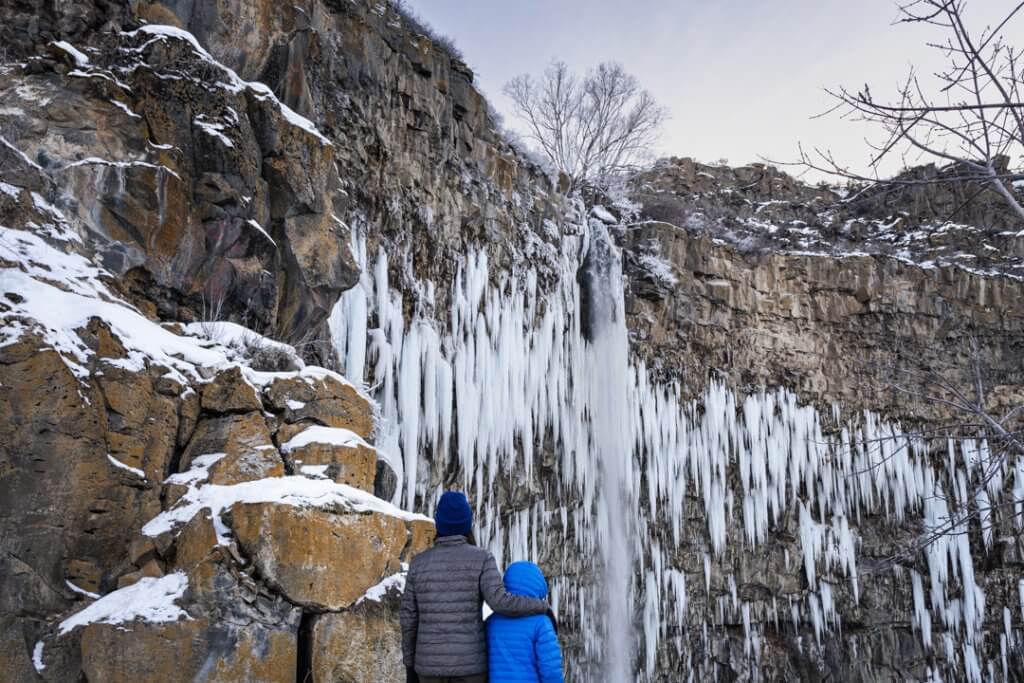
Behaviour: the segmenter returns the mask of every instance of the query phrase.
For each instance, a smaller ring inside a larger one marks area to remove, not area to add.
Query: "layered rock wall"
[[[0,223],[3,228],[0,482],[1,662],[16,680],[292,680],[394,680],[399,677],[395,610],[403,563],[429,542],[429,523],[369,494],[428,514],[441,488],[467,489],[478,512],[478,537],[504,561],[534,558],[550,577],[572,681],[626,669],[639,680],[714,679],[893,680],[930,677],[1013,680],[1020,668],[1021,527],[1012,512],[1024,474],[1010,457],[979,487],[994,460],[972,433],[925,443],[913,433],[956,419],[944,406],[894,391],[894,377],[920,391],[931,374],[961,386],[979,360],[992,409],[1021,404],[1023,338],[1019,238],[988,205],[957,220],[989,219],[982,227],[941,221],[950,197],[863,205],[853,217],[831,189],[809,188],[768,167],[712,168],[675,160],[638,179],[630,201],[565,199],[499,136],[468,68],[382,1],[212,2],[15,3],[4,7],[0,34],[9,48],[0,76]],[[942,518],[936,501],[972,516],[935,550],[904,553]],[[295,343],[302,356],[336,366],[346,377],[298,366],[293,350],[223,325],[176,325],[223,318]]]

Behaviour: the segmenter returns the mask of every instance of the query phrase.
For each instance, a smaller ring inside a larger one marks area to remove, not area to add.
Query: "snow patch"
[[[310,426],[281,446],[281,452],[288,453],[313,443],[349,448],[363,447],[372,449],[373,447],[357,434],[350,430],[342,428],[333,428],[321,426]]]
[[[638,258],[639,263],[643,270],[655,280],[668,286],[673,288],[678,283],[678,279],[674,272],[672,264],[656,254],[640,254]]]
[[[277,243],[270,235],[258,222],[253,219],[249,219],[247,223],[261,234],[272,244],[277,248]]]
[[[338,508],[354,512],[374,512],[389,515],[407,521],[432,521],[429,517],[407,512],[362,490],[343,484],[300,476],[268,478],[231,485],[208,484],[200,487],[192,487],[173,508],[162,513],[142,527],[142,533],[150,537],[172,531],[190,520],[203,509],[211,513],[220,544],[227,545],[229,530],[220,518],[222,512],[237,503],[272,503],[297,507],[324,508]]]
[[[6,147],[10,150],[25,163],[34,169],[42,171],[42,169],[38,164],[33,161],[23,152],[11,143],[4,137],[0,135],[0,144]]]
[[[92,318],[99,318],[108,324],[128,351],[128,358],[118,362],[136,369],[143,368],[148,359],[172,370],[181,384],[188,384],[185,375],[198,378],[195,366],[223,367],[229,363],[224,353],[202,347],[193,339],[178,336],[154,323],[115,297],[98,279],[105,272],[89,263],[82,256],[58,251],[33,234],[0,227],[0,257],[21,265],[22,269],[7,268],[0,270],[0,293],[13,292],[21,298],[19,302],[9,301],[4,324],[0,329],[0,346],[11,345],[30,329],[40,333],[47,344],[58,352],[75,375],[84,379],[89,373],[85,363],[94,353],[75,331],[86,326]]]
[[[591,214],[596,218],[602,222],[611,225],[618,223],[617,219],[603,206],[598,205],[591,208]]]
[[[377,584],[368,589],[365,594],[356,601],[355,605],[358,605],[365,601],[381,602],[389,591],[395,590],[400,593],[404,593],[408,568],[408,564],[402,563],[402,571],[385,578]]]
[[[203,132],[217,140],[226,147],[233,148],[234,146],[233,142],[225,135],[224,131],[228,130],[228,126],[224,124],[213,121],[201,113],[193,119],[193,124]]]
[[[101,596],[99,594],[88,591],[80,587],[68,580],[65,580],[65,583],[70,590],[77,594],[83,595],[92,599],[97,599]]]
[[[193,459],[188,470],[170,475],[165,481],[166,484],[172,484],[188,486],[192,486],[208,479],[210,467],[225,457],[227,453],[211,453],[201,455]]]
[[[34,645],[32,659],[33,665],[37,673],[42,673],[46,667],[43,660],[44,649],[44,645],[43,641],[39,641]]]
[[[125,104],[115,99],[111,98],[109,102],[131,118],[141,119],[143,117],[133,111]]]
[[[87,158],[72,162],[64,166],[62,170],[89,165],[103,165],[123,169],[137,167],[153,169],[159,172],[165,172],[181,181],[181,176],[165,165],[152,163],[139,160],[131,161],[116,161],[108,160],[96,157],[87,157]]]
[[[80,626],[96,623],[103,623],[117,625],[139,620],[151,623],[163,623],[176,621],[182,618],[188,619],[188,614],[174,603],[183,597],[188,586],[187,576],[180,571],[158,578],[144,577],[134,584],[107,594],[59,624],[58,634],[63,635]]]
[[[327,473],[328,465],[302,465],[300,468],[300,473],[304,476],[320,479],[327,479]]]
[[[66,41],[61,40],[59,41],[54,41],[52,44],[70,55],[75,62],[76,66],[82,68],[87,66],[90,62],[89,58],[83,53]]]
[[[269,338],[239,324],[225,321],[205,321],[186,324],[182,326],[186,335],[206,340],[215,344],[225,351],[231,359],[243,365],[247,362],[247,352],[251,349],[272,349],[290,358],[294,366],[302,368],[304,364],[293,346]],[[284,372],[280,375],[287,376],[295,373]],[[248,380],[248,369],[245,374]]]
[[[125,470],[146,481],[146,475],[141,469],[127,465],[127,464],[115,458],[109,453],[107,455],[108,460],[116,467],[120,469]]]

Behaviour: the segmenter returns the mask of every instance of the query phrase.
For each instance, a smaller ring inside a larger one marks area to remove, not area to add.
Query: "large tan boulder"
[[[271,439],[270,431],[262,414],[254,412],[243,414],[232,414],[214,418],[201,419],[181,459],[181,470],[187,470],[196,458],[203,455],[225,454],[208,468],[208,483],[227,485],[269,477],[284,476],[284,463]]]
[[[319,610],[341,610],[351,605],[386,576],[398,571],[400,556],[407,542],[407,530],[404,520],[386,514],[333,511],[269,503],[247,504],[235,504],[230,511],[230,523],[241,550],[254,564],[259,575],[293,603]]]
[[[317,478],[325,478],[373,493],[377,459],[376,450],[352,431],[319,426],[310,426],[281,445],[281,451],[294,473]]]
[[[283,414],[285,423],[298,423],[304,421],[334,428],[350,429],[364,439],[371,439],[374,433],[374,410],[368,399],[358,392],[355,387],[330,374],[325,373],[315,376],[291,376],[275,379],[264,391],[265,402],[273,412]]]
[[[255,388],[246,381],[240,368],[236,366],[220,373],[208,384],[203,387],[201,398],[201,406],[203,410],[219,413],[243,412],[259,412],[263,407]]]
[[[139,681],[159,681],[163,683],[210,681],[226,683],[276,683],[294,680],[297,658],[297,631],[290,629],[278,629],[254,623],[239,628],[227,621],[215,622],[200,618],[167,623],[91,624],[84,628],[81,638],[82,668],[87,680],[108,683],[135,683]]]
[[[174,566],[179,569],[190,570],[210,556],[214,549],[218,547],[218,540],[212,517],[208,510],[202,510],[192,517],[179,531],[174,541]]]
[[[401,633],[398,618],[398,609],[400,592],[397,588],[389,591],[381,601],[365,600],[350,610],[340,613],[327,613],[317,617],[312,630],[311,670],[316,683],[373,683],[403,680],[404,670],[402,662]]]
[[[196,682],[200,681],[232,683],[293,681],[297,667],[298,635],[302,612],[278,596],[272,595],[243,571],[227,548],[217,545],[187,572],[142,582],[107,595],[62,622],[56,632],[46,638],[42,661],[48,670],[59,667],[66,651],[73,655],[73,670],[80,668],[86,680],[118,683],[124,681]],[[73,680],[59,677],[51,680]]]

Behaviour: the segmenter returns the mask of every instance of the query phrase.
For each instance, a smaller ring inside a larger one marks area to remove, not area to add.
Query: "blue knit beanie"
[[[435,522],[438,537],[460,535],[470,535],[472,528],[472,510],[465,495],[460,492],[448,491],[441,496],[435,515]]]

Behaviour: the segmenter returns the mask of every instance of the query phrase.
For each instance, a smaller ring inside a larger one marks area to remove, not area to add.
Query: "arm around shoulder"
[[[541,600],[508,593],[505,589],[493,555],[488,552],[485,557],[480,576],[480,591],[483,598],[493,611],[506,616],[515,617],[541,614],[545,614],[548,609],[547,603]]]

